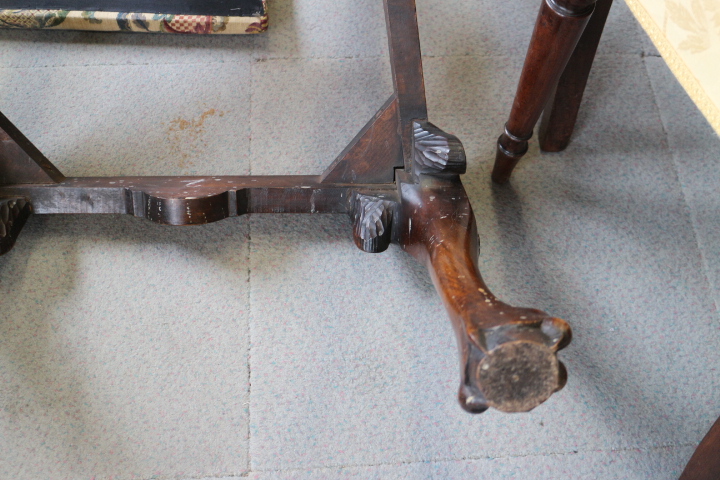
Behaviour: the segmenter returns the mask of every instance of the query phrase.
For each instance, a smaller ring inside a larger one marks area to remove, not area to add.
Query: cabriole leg
[[[491,407],[507,412],[521,412],[531,410],[564,386],[567,374],[563,365],[557,360],[556,352],[568,344],[571,336],[570,328],[566,322],[535,309],[513,307],[497,299],[484,283],[477,266],[478,248],[476,225],[471,207],[459,177],[421,175],[417,183],[401,182],[400,242],[409,253],[426,265],[451,318],[456,334],[461,355],[461,379],[459,399],[462,408],[473,413],[480,413]]]
[[[570,342],[571,330],[566,322],[535,309],[513,307],[497,299],[483,281],[478,268],[478,246],[476,226],[472,210],[459,176],[465,169],[465,154],[458,139],[425,121],[413,123],[413,156],[412,173],[398,172],[398,196],[355,193],[352,200],[351,216],[354,220],[354,235],[357,246],[368,252],[379,252],[385,249],[390,238],[427,267],[452,321],[460,352],[461,381],[459,391],[459,400],[462,407],[472,413],[480,413],[492,407],[505,412],[521,412],[531,410],[564,386],[568,374],[555,354]]]

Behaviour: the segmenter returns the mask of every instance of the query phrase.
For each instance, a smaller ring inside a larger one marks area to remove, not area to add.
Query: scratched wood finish
[[[569,143],[572,135],[583,95],[602,33],[612,4],[612,0],[598,0],[587,25],[573,53],[560,78],[556,88],[542,115],[538,136],[541,149],[550,152],[558,152],[564,150]]]
[[[720,418],[718,418],[701,442],[692,456],[681,475],[679,480],[716,480],[720,479]]]
[[[528,148],[528,141],[532,135],[533,129],[550,97],[592,13],[594,0],[543,0],[532,36],[509,119],[505,126],[505,131],[498,139],[496,157],[492,177],[493,181],[501,184],[508,181],[513,170]]]
[[[248,213],[350,213],[353,192],[358,189],[368,192],[394,192],[394,184],[324,184],[319,176],[215,176],[215,177],[72,177],[53,185],[39,185],[23,184],[0,187],[0,195],[23,196],[31,200],[36,214],[128,214],[147,219],[157,223],[171,225],[193,225],[204,224]]]
[[[466,159],[462,145],[457,138],[424,121],[416,121],[412,143],[415,155],[414,172],[399,171],[397,181],[398,192],[396,199],[389,195],[357,195],[354,212],[354,236],[357,246],[366,252],[378,252],[387,248],[386,234],[427,268],[452,320],[459,347],[461,380],[458,396],[461,405],[467,412],[480,413],[491,407],[506,412],[524,412],[536,407],[565,385],[567,377],[565,367],[557,358],[557,352],[570,343],[571,329],[566,322],[535,309],[513,307],[496,298],[484,282],[478,268],[478,238],[474,216],[469,200],[457,172],[464,172]]]
[[[459,139],[428,122],[414,0],[384,0],[395,93],[321,176],[84,177],[64,178],[5,117],[0,117],[0,127],[8,134],[1,138],[14,146],[0,151],[0,221],[6,212],[5,236],[0,239],[0,255],[12,247],[20,227],[32,210],[36,214],[128,214],[166,225],[199,225],[249,213],[344,213],[351,218],[354,243],[365,252],[380,253],[394,242],[426,266],[452,320],[461,354],[460,404],[469,412],[478,413],[491,407],[508,412],[527,411],[541,403],[565,384],[566,372],[555,354],[570,341],[569,325],[538,310],[513,307],[495,298],[481,278],[477,262],[478,249],[476,225],[471,207],[459,176],[466,171],[466,155]]]

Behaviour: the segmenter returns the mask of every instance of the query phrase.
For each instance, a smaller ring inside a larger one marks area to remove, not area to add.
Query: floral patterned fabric
[[[629,7],[648,34],[679,81],[719,135],[720,133],[720,0],[626,0]]]
[[[267,8],[263,8],[263,14],[256,16],[241,17],[231,16],[215,16],[137,13],[92,11],[52,10],[0,9],[0,28],[60,29],[65,30],[114,31],[155,33],[206,34],[251,34],[264,32],[268,25]]]

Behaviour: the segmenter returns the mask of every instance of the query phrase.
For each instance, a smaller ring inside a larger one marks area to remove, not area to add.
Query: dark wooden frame
[[[460,404],[468,411],[478,413],[490,407],[509,412],[528,411],[541,403],[565,384],[566,372],[555,353],[570,342],[570,329],[566,322],[535,309],[513,307],[498,300],[483,282],[477,265],[478,247],[475,219],[460,177],[467,167],[461,141],[428,122],[415,4],[414,0],[384,0],[394,89],[392,96],[321,176],[113,177],[66,178],[0,113],[0,220],[0,254],[9,251],[29,214],[129,214],[167,225],[198,225],[248,213],[347,213],[352,219],[354,241],[361,250],[374,253],[386,250],[391,242],[399,245],[426,266],[453,322],[461,354]]]

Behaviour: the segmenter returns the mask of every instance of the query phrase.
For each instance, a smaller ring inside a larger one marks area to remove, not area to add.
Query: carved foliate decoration
[[[395,203],[394,201],[369,195],[357,194],[355,198],[353,208],[354,226],[354,230],[353,234],[356,245],[362,250],[369,253],[376,253],[381,252],[387,249],[391,241],[391,228]]]
[[[464,149],[458,138],[444,132],[430,123],[424,122],[413,122],[413,133],[414,167],[416,174],[437,174],[441,173],[462,174],[466,172],[466,159]]]
[[[23,198],[0,198],[0,255],[8,252],[14,245],[15,241],[32,210],[31,205]]]

